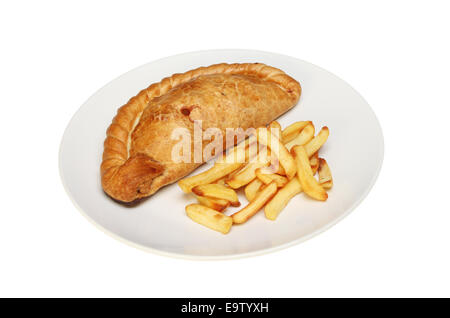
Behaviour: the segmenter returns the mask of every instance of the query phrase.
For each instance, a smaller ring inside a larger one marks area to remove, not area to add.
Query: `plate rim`
[[[213,49],[209,50],[200,50],[181,53],[160,58],[140,65],[118,76],[111,80],[91,94],[72,116],[67,124],[65,128],[59,145],[58,158],[58,166],[59,174],[64,190],[77,210],[92,224],[102,232],[118,241],[142,251],[154,254],[178,259],[193,260],[206,260],[211,261],[238,259],[263,255],[286,249],[304,242],[328,230],[346,217],[358,207],[371,191],[375,184],[379,176],[384,160],[385,149],[384,134],[379,120],[376,114],[364,97],[347,82],[333,73],[315,64],[289,55],[260,50],[246,49]],[[162,60],[194,54],[219,52],[223,53],[229,51],[237,51],[257,54],[260,53],[274,55],[300,61],[300,62],[309,64],[335,77],[343,82],[366,103],[375,120],[380,132],[380,159],[378,163],[377,168],[368,186],[362,195],[343,214],[336,218],[331,222],[307,235],[283,244],[255,251],[225,255],[198,255],[186,254],[164,251],[137,243],[127,239],[105,228],[90,217],[77,203],[69,190],[62,168],[62,156],[63,148],[69,128],[76,117],[79,113],[96,94],[111,83],[128,74],[146,65],[156,63]]]

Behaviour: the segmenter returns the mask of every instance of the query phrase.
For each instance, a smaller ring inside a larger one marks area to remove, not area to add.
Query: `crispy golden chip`
[[[267,166],[268,171],[270,171],[270,173],[276,173],[282,175],[286,175],[284,168],[283,168],[279,162],[279,161],[278,157],[271,153],[270,149],[267,150],[269,151],[267,151],[270,158],[270,164],[268,168]]]
[[[185,207],[187,216],[191,218],[194,221],[200,224],[217,231],[225,234],[229,232],[233,223],[232,218],[228,216],[214,210],[210,208],[203,206],[199,204],[191,204]]]
[[[217,199],[209,197],[200,196],[196,195],[196,197],[199,203],[205,206],[213,209],[220,212],[226,209],[230,204],[230,202],[226,200],[222,199]]]
[[[273,136],[280,140],[280,137],[282,132],[282,128],[280,124],[276,121],[272,121],[267,127]],[[267,153],[270,158],[271,163],[277,158],[275,155],[271,154],[270,148],[270,141],[269,139],[269,144],[267,148]],[[278,160],[275,162],[278,163]]]
[[[285,128],[282,132],[281,139],[283,143],[284,144],[285,144],[295,139],[300,133],[307,125],[312,125],[312,121],[300,121],[292,124]]]
[[[325,143],[328,138],[329,134],[329,130],[327,126],[324,126],[318,134],[317,136],[316,136],[304,146],[307,156],[310,157],[316,152],[320,149],[321,146]]]
[[[329,182],[325,182],[320,185],[326,190],[328,190],[332,188],[333,186],[333,182],[331,181],[327,181]]]
[[[187,193],[191,192],[193,187],[200,185],[207,184],[214,182],[222,178],[232,172],[238,169],[244,165],[244,163],[236,163],[232,164],[220,163],[216,163],[213,167],[197,175],[185,178],[178,181],[178,184],[183,191]]]
[[[258,192],[261,188],[263,186],[263,182],[260,180],[256,178],[245,187],[244,192],[246,197],[249,202],[253,201],[256,196]]]
[[[269,147],[270,145],[271,153],[278,157],[279,162],[284,169],[288,178],[288,179],[292,179],[295,175],[296,171],[294,159],[286,148],[276,137],[272,135],[268,129],[264,128],[257,128],[257,139],[259,143]]]
[[[328,197],[327,192],[319,185],[318,181],[314,178],[308,156],[304,147],[305,146],[293,146],[292,150],[297,168],[297,176],[299,180],[301,186],[304,192],[309,196],[313,198],[318,200],[325,201]]]
[[[297,137],[285,144],[286,148],[289,150],[291,150],[293,146],[298,145],[304,145],[314,138],[315,131],[315,127],[311,121],[308,125],[303,128]]]
[[[255,173],[257,178],[263,182],[265,184],[270,184],[273,180],[277,185],[278,187],[282,187],[288,183],[288,179],[286,177],[272,173],[266,168],[258,168],[260,169],[256,169]]]
[[[276,121],[272,121],[268,126],[270,128],[279,129],[281,133],[281,130],[282,128],[278,121],[274,120]]]
[[[313,154],[309,160],[310,160],[310,163],[313,175],[315,175],[319,167],[319,163],[318,150],[317,152]]]
[[[327,200],[329,194],[324,190],[333,187],[331,171],[325,159],[319,157],[319,150],[329,137],[329,130],[326,126],[314,137],[315,129],[312,121],[303,121],[294,123],[283,130],[277,121],[273,121],[265,128],[258,128],[255,135],[250,137],[228,151],[220,158],[216,162],[212,168],[196,176],[186,178],[178,182],[184,192],[193,192],[200,204],[192,204],[186,207],[186,212],[190,218],[199,223],[226,234],[230,229],[232,223],[244,223],[263,207],[266,218],[274,220],[294,196],[302,192],[315,199],[323,201]],[[236,206],[240,205],[237,194],[233,189],[237,189],[245,185],[244,193],[249,202],[247,206],[229,217],[218,212],[225,210],[229,205]],[[317,171],[319,175],[319,182],[313,177]]]
[[[288,182],[285,186],[278,190],[274,197],[265,205],[264,211],[266,218],[271,220],[275,220],[279,214],[285,207],[290,200],[296,195],[302,192],[302,189],[298,178],[294,178]]]
[[[320,185],[326,190],[328,190],[332,188],[333,187],[333,183],[332,181],[329,181],[325,182],[321,184]]]
[[[213,167],[197,175],[188,177],[180,180],[178,184],[183,191],[187,193],[191,192],[193,187],[200,185],[212,183],[217,181],[244,166],[250,155],[251,149],[255,149],[258,147],[253,147],[256,143],[256,136],[251,136],[229,150],[216,161]]]
[[[249,183],[256,178],[255,170],[268,165],[270,160],[266,153],[260,153],[258,158],[248,164],[237,173],[233,175],[233,176],[226,180],[226,182],[232,189],[237,189]]]
[[[233,171],[223,178],[221,179],[224,180],[223,186],[224,185],[226,185],[226,181],[231,178],[233,177],[241,171],[246,165],[247,164],[243,164],[240,168]]]
[[[248,160],[251,155],[251,149],[256,149],[257,140],[256,137],[252,135],[235,146],[227,150],[222,156],[217,159],[216,163],[234,164],[235,163],[244,163]]]
[[[268,126],[268,127],[272,134],[276,136],[277,139],[280,139],[281,131],[282,133],[282,128],[278,121],[272,121]]]
[[[240,202],[236,193],[233,189],[227,187],[219,184],[203,184],[205,185],[200,185],[193,188],[192,191],[195,194],[199,196],[204,196],[213,198],[218,199],[223,199],[229,201],[231,205],[235,207],[240,206]]]
[[[225,182],[227,178],[228,177],[224,177],[220,179],[214,182],[214,183],[218,184],[223,185],[225,186],[226,184],[226,182]],[[232,173],[234,172],[230,173],[230,176]]]
[[[286,175],[286,173],[284,169],[279,163],[278,158],[274,157],[276,158],[276,163],[273,163],[270,167],[272,172],[281,175]]]
[[[256,175],[254,171],[262,166],[262,164],[260,163],[254,162],[256,163],[250,163],[246,166],[238,173],[229,179],[226,180],[226,182],[231,188],[236,189],[246,185],[255,179]]]
[[[332,177],[331,170],[328,165],[326,160],[322,158],[319,158],[319,171],[318,169],[319,177],[319,184],[325,189],[330,189],[333,185],[333,181]]]
[[[272,182],[259,192],[255,198],[246,207],[232,215],[233,223],[239,224],[245,222],[259,211],[264,205],[267,202],[274,196],[277,190],[277,186],[275,182]]]

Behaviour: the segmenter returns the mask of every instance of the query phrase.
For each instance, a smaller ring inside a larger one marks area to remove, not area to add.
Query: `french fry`
[[[251,162],[241,170],[230,178],[225,181],[232,189],[237,189],[249,183],[256,178],[255,170],[262,167],[269,165],[269,159],[266,155],[261,154],[260,158],[258,158],[253,162]]]
[[[274,180],[267,175],[271,174],[271,173],[267,171],[261,171],[261,169],[257,169],[255,172],[257,178],[266,185],[270,183]]]
[[[285,144],[295,139],[300,133],[307,125],[312,125],[312,121],[300,121],[292,124],[285,128],[282,132],[281,139],[283,143],[284,144]]]
[[[313,175],[315,175],[319,167],[319,163],[318,150],[317,152],[313,154],[309,160],[310,160],[310,163]]]
[[[304,146],[307,156],[310,157],[316,152],[320,149],[321,146],[325,143],[328,138],[329,134],[329,130],[327,126],[324,126],[320,131],[317,136],[316,136]]]
[[[213,183],[244,166],[249,154],[249,149],[252,144],[256,144],[256,136],[251,136],[244,141],[234,147],[216,161],[213,167],[199,174],[182,179],[178,183],[179,187],[186,193],[190,193],[195,186]]]
[[[263,208],[266,219],[275,220],[293,197],[302,192],[314,199],[324,201],[329,197],[326,190],[334,186],[330,168],[325,159],[319,157],[319,150],[327,140],[329,136],[329,129],[325,126],[315,136],[315,127],[311,121],[300,121],[292,124],[283,130],[277,121],[273,121],[266,127],[258,128],[255,134],[230,149],[217,160],[212,168],[200,174],[180,180],[178,183],[184,192],[193,192],[199,203],[186,206],[186,213],[193,221],[225,234],[229,232],[232,224],[244,223]],[[220,213],[230,206],[240,206],[239,199],[235,190],[244,186],[245,195],[249,203],[239,211],[230,216]],[[318,171],[318,181],[314,176]]]
[[[333,184],[332,173],[331,175],[331,170],[328,165],[326,160],[322,158],[319,158],[319,167],[318,171],[319,175],[319,183],[324,189],[328,189],[332,188]]]
[[[276,173],[282,175],[286,175],[284,168],[283,168],[279,162],[279,161],[278,157],[271,153],[269,148],[268,152],[270,156],[270,164],[268,168],[266,169],[272,173]]]
[[[249,202],[253,201],[261,187],[264,185],[262,181],[256,178],[245,187],[244,192],[246,197]]]
[[[255,173],[257,178],[263,182],[265,184],[270,184],[273,180],[277,185],[278,187],[282,187],[288,183],[288,179],[286,177],[272,173],[267,169],[261,168],[257,169],[256,169]]]
[[[216,162],[217,163],[233,164],[236,163],[245,163],[249,158],[252,155],[251,150],[255,150],[257,142],[256,136],[252,135],[235,146],[227,150]]]
[[[223,199],[229,201],[232,206],[236,207],[240,206],[240,202],[236,193],[233,189],[227,187],[219,184],[206,184],[202,185],[199,185],[191,189],[193,193],[199,196],[204,196],[213,198],[218,199]]]
[[[328,190],[332,188],[333,186],[333,182],[331,181],[327,181],[329,182],[325,182],[320,185],[326,190]]]
[[[315,130],[314,126],[312,122],[310,122],[307,126],[303,128],[297,137],[285,144],[286,148],[290,151],[294,145],[304,145],[314,138]]]
[[[274,197],[265,205],[264,211],[266,218],[271,220],[275,220],[279,214],[285,207],[290,200],[296,195],[302,192],[302,189],[298,178],[294,178],[288,182],[285,186],[278,190]]]
[[[233,221],[231,217],[223,214],[212,209],[199,204],[191,204],[185,207],[187,216],[189,217],[194,221],[200,224],[217,231],[225,234],[229,232],[233,223]]]
[[[209,197],[200,196],[196,195],[196,197],[199,203],[205,206],[213,209],[220,212],[226,209],[230,204],[230,202],[226,200],[222,199],[217,199]]]
[[[272,121],[268,126],[269,131],[270,131],[273,136],[280,140],[282,131],[282,128],[280,124],[276,121]],[[280,166],[277,158],[275,155],[271,154],[270,140],[269,139],[269,144],[267,148],[267,154],[269,155],[271,164],[273,167],[272,169],[277,169],[279,168],[274,165],[278,164],[278,166]]]
[[[270,128],[271,133],[275,135],[276,137],[276,138],[280,139],[281,131],[282,131],[281,126],[277,121],[272,121],[268,126],[269,130]]]
[[[226,185],[225,180],[226,182],[227,177],[224,177],[220,179],[214,182],[214,183],[222,185]],[[234,172],[230,173],[230,176],[232,173]]]
[[[323,201],[327,200],[328,196],[326,191],[319,185],[318,181],[314,178],[308,156],[304,146],[293,146],[292,150],[297,168],[297,176],[299,180],[301,186],[304,192],[309,196],[317,200]]]
[[[270,168],[272,169],[273,173],[275,173],[281,175],[286,175],[286,173],[284,169],[279,163],[279,162],[278,158],[275,157],[276,162],[273,162],[273,163]],[[273,169],[271,168],[274,167]]]
[[[258,128],[256,132],[257,132],[257,139],[259,143],[269,147],[270,145],[271,153],[278,157],[279,162],[284,169],[288,178],[288,179],[292,179],[295,175],[296,171],[294,159],[284,145],[274,136],[271,133],[268,129],[264,128]]]
[[[195,186],[212,183],[222,178],[232,172],[238,169],[244,165],[244,163],[236,163],[232,164],[220,163],[216,163],[213,167],[197,175],[189,177],[182,179],[178,182],[179,187],[185,192],[190,193]]]
[[[275,182],[272,182],[259,192],[255,198],[245,207],[232,215],[233,223],[239,224],[245,222],[259,211],[275,194],[277,190],[277,186]]]
[[[231,178],[235,176],[237,174],[244,168],[246,164],[244,164],[244,165],[240,167],[240,168],[233,171],[223,178],[221,179],[224,180],[224,184],[222,185],[226,185],[226,181]]]

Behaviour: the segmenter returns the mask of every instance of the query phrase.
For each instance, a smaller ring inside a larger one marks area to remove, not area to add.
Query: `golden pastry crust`
[[[176,181],[192,171],[202,163],[172,163],[171,158],[171,148],[177,141],[170,138],[173,129],[183,127],[193,132],[193,120],[203,120],[203,130],[217,126],[224,134],[226,128],[256,128],[267,124],[288,110],[296,104],[301,94],[301,88],[298,82],[280,70],[260,63],[253,64],[219,64],[198,68],[182,74],[175,74],[149,86],[119,109],[107,131],[101,168],[102,187],[107,194],[119,201],[130,202],[152,194],[162,187]]]

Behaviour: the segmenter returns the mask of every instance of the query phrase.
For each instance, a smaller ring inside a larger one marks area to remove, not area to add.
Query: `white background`
[[[213,297],[388,296],[450,296],[450,273],[449,142],[450,72],[449,9],[446,1],[192,1],[79,1],[1,2],[0,7],[0,133],[2,143],[0,161],[0,296],[94,296]],[[83,102],[100,87],[126,71],[158,58],[189,51],[219,48],[239,48],[271,51],[296,57],[317,64],[344,79],[365,97],[379,118],[385,136],[385,160],[380,176],[371,193],[355,211],[331,229],[307,242],[272,254],[239,260],[205,262],[174,259],[150,254],[132,248],[109,237],[90,224],[74,207],[61,185],[58,169],[58,151],[63,132],[71,117]]]

